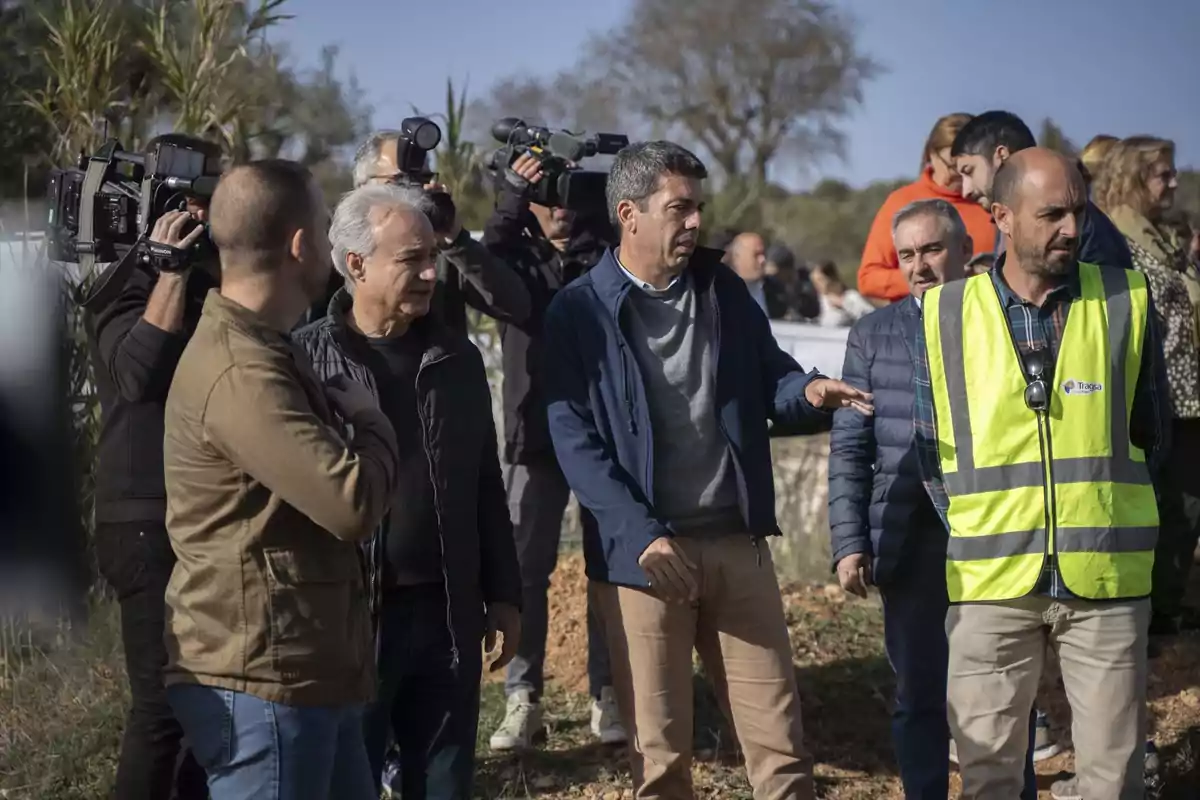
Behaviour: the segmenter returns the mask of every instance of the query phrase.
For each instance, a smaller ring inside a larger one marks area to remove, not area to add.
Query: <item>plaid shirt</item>
[[[1019,298],[1007,285],[1002,276],[1004,258],[1002,254],[990,274],[1006,314],[1011,334],[1022,355],[1037,349],[1048,350],[1051,355],[1044,374],[1047,385],[1053,385],[1053,373],[1063,332],[1072,303],[1082,295],[1077,271],[1048,294],[1042,306],[1038,307]],[[1148,310],[1142,362],[1131,412],[1130,437],[1133,444],[1147,452],[1151,470],[1160,461],[1165,448],[1170,410],[1162,398],[1166,397],[1165,371],[1160,354],[1161,349],[1152,305]],[[915,346],[915,435],[922,476],[927,490],[944,523],[949,502],[942,479],[935,426],[935,412],[925,343],[924,328],[920,325]],[[1036,592],[1058,599],[1068,599],[1073,596],[1063,583],[1053,554],[1048,554]]]

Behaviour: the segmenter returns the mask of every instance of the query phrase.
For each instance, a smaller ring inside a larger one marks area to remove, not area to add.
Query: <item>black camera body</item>
[[[428,154],[436,149],[441,140],[441,129],[436,123],[425,117],[410,117],[402,120],[397,137],[397,149],[398,183],[421,188],[435,179],[435,173],[429,170],[427,164]],[[457,215],[457,209],[450,195],[443,191],[426,191],[432,208],[427,215],[434,230],[440,233],[448,233]]]
[[[584,158],[599,155],[614,155],[630,143],[628,137],[622,134],[600,133],[587,137],[567,131],[529,125],[519,118],[509,117],[497,121],[491,128],[492,137],[504,145],[492,154],[486,166],[493,171],[503,171],[523,154],[528,153],[538,159],[543,171],[542,180],[530,187],[529,201],[543,206],[564,208],[583,213],[601,212],[605,207],[606,172],[582,169],[577,163]]]
[[[184,209],[187,195],[210,198],[220,175],[220,149],[216,145],[189,137],[166,135],[152,141],[144,154],[125,152],[115,138],[107,141],[92,156],[81,156],[78,168],[52,170],[48,183],[49,216],[48,233],[50,256],[53,260],[76,263],[83,257],[98,262],[119,261],[145,237],[166,211]],[[206,235],[193,246],[193,258],[215,251]]]
[[[153,139],[144,153],[127,153],[116,139],[108,139],[92,156],[82,155],[77,168],[52,170],[48,182],[48,206],[47,235],[49,259],[83,265],[83,280],[104,284],[79,302],[87,307],[97,303],[99,295],[119,290],[130,268],[140,264],[159,271],[179,271],[216,255],[216,248],[205,233],[186,251],[150,243],[147,238],[157,220],[170,210],[185,210],[188,197],[210,198],[220,177],[220,148],[210,142],[170,133]],[[117,262],[100,278],[90,274],[96,263]]]

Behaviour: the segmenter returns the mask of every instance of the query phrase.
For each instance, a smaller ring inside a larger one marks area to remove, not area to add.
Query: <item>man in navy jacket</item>
[[[871,414],[870,395],[801,368],[776,345],[766,317],[738,276],[720,262],[720,252],[697,248],[705,168],[693,154],[667,141],[628,146],[615,159],[606,188],[609,214],[621,234],[621,245],[555,297],[545,320],[545,370],[550,431],[561,468],[579,501],[596,516],[598,531],[584,537],[587,570],[600,605],[622,717],[632,726],[634,785],[638,797],[691,798],[692,650],[698,649],[740,741],[756,796],[813,798],[811,761],[804,749],[800,710],[781,599],[764,537],[777,534],[768,419],[796,432],[828,430],[834,408],[851,407]]]
[[[869,585],[877,585],[883,598],[886,652],[897,677],[892,732],[905,797],[913,800],[946,799],[950,770],[946,752],[950,741],[946,710],[948,653],[944,622],[949,607],[945,574],[947,530],[923,484],[914,437],[914,348],[921,323],[921,299],[928,288],[962,278],[974,246],[955,207],[941,199],[917,200],[898,211],[891,224],[901,272],[910,285],[910,296],[860,319],[849,332],[842,379],[874,397],[875,413],[872,419],[847,411],[835,412],[829,462],[829,507],[833,560],[840,585],[847,591],[865,598]],[[1025,800],[1038,797],[1031,758],[1027,761]]]
[[[914,346],[921,321],[920,299],[927,288],[961,278],[973,246],[958,212],[944,200],[934,199],[913,202],[896,213],[892,226],[901,271],[911,287],[911,296],[860,319],[849,332],[842,378],[875,397],[876,413],[872,419],[841,411],[835,413],[829,462],[829,506],[833,559],[841,586],[864,598],[869,584],[879,586],[884,602],[886,651],[897,677],[893,730],[894,745],[906,797],[912,800],[946,799],[948,791],[948,728],[946,707],[947,643],[943,625],[948,606],[945,571],[947,533],[923,485],[914,444]]]

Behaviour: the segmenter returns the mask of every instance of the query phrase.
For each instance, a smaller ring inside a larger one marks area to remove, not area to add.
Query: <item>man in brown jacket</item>
[[[164,673],[169,699],[208,779],[213,800],[375,798],[362,739],[361,706],[372,698],[374,680],[367,605],[357,541],[369,536],[385,513],[397,476],[398,456],[394,430],[369,393],[349,383],[323,387],[287,334],[324,288],[330,271],[328,212],[308,171],[292,162],[274,160],[250,163],[228,172],[215,191],[210,211],[211,235],[221,254],[222,288],[208,296],[199,325],[182,356],[167,402],[164,450],[168,532],[178,560],[166,593],[168,664]],[[348,441],[339,434],[335,412],[354,432]]]

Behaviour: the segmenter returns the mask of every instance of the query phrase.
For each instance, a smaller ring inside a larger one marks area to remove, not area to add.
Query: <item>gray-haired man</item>
[[[961,278],[973,247],[959,213],[943,199],[912,202],[896,213],[891,227],[900,270],[910,287],[910,297],[861,318],[849,331],[842,379],[876,397],[874,418],[843,410],[835,412],[829,463],[829,501],[833,559],[840,584],[847,591],[865,597],[868,585],[878,585],[884,600],[886,652],[898,678],[892,735],[906,798],[946,798],[949,775],[947,756],[949,733],[946,708],[947,643],[943,625],[948,606],[945,575],[947,533],[925,489],[918,469],[914,438],[914,347],[921,320],[921,299],[927,288]]]
[[[445,219],[441,213],[432,215],[444,229],[434,231],[437,252],[436,265],[437,279],[431,307],[447,326],[460,333],[467,333],[466,306],[471,307],[504,323],[521,324],[529,317],[531,305],[529,293],[524,283],[508,264],[493,255],[464,229],[456,213]],[[424,185],[424,189],[445,192],[447,187],[432,182],[433,172],[415,175],[402,171],[401,165],[411,162],[406,157],[407,142],[398,130],[380,130],[372,133],[360,146],[356,154],[353,173],[356,187],[372,184]]]
[[[319,376],[326,381],[342,378],[368,386],[395,428],[402,465],[392,509],[366,547],[379,676],[378,700],[366,711],[365,734],[372,775],[378,788],[390,734],[394,734],[399,754],[399,779],[386,787],[404,798],[467,800],[471,795],[482,664],[481,639],[491,650],[498,632],[503,635],[503,651],[490,669],[501,669],[512,657],[519,639],[521,586],[498,453],[489,389],[481,354],[466,337],[429,312],[436,281],[434,231],[425,213],[427,200],[421,189],[384,184],[359,187],[340,201],[329,232],[336,266],[346,284],[334,297],[327,317],[296,334]]]

